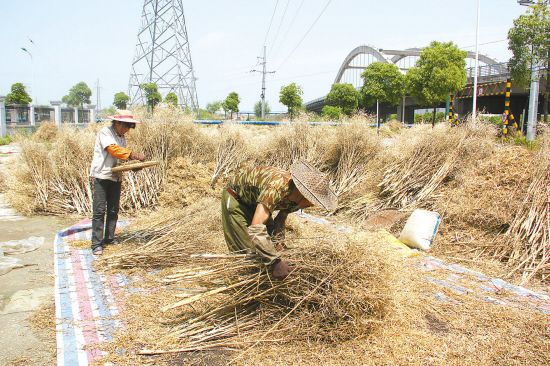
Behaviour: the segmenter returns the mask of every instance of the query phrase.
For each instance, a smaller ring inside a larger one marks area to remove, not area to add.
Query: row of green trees
[[[446,100],[450,94],[462,89],[466,83],[465,60],[466,52],[461,50],[452,42],[433,42],[423,50],[415,66],[411,68],[403,75],[396,65],[379,62],[372,63],[362,72],[363,86],[359,91],[350,84],[339,83],[333,84],[325,100],[326,104],[321,113],[331,119],[336,119],[343,115],[352,115],[359,108],[371,107],[378,102],[396,106],[404,95],[412,96],[419,105],[434,107],[434,118],[436,106]],[[530,81],[532,65],[548,71],[550,56],[550,13],[545,1],[539,0],[537,4],[531,7],[527,13],[514,20],[514,25],[508,33],[509,48],[514,55],[509,63],[514,85],[527,86]],[[303,107],[303,89],[294,82],[281,88],[279,95],[279,102],[286,106],[292,120]],[[78,82],[61,100],[69,105],[77,107],[89,102],[92,92],[85,82]],[[222,109],[233,117],[233,113],[239,113],[240,96],[234,90],[222,101],[214,101],[206,106],[207,112],[214,114]],[[22,83],[14,83],[7,97],[7,104],[30,104],[32,100]],[[163,100],[155,83],[144,83],[139,86],[144,92],[148,107],[151,111]],[[114,95],[113,105],[120,109],[126,109],[130,98],[123,92],[119,92]],[[546,72],[546,89],[541,92],[545,100],[544,107],[545,120],[547,121],[549,95],[550,91],[550,73]],[[173,92],[169,92],[163,101],[170,106],[178,106],[178,96]],[[256,116],[260,116],[261,102],[257,102],[254,107]],[[266,113],[270,111],[269,105],[265,105]]]
[[[344,115],[350,116],[357,112],[358,108],[369,108],[377,102],[397,105],[404,95],[412,95],[420,105],[434,106],[446,100],[450,94],[459,90],[465,86],[466,82],[465,60],[466,52],[460,50],[451,42],[446,43],[432,42],[429,47],[424,49],[415,67],[411,68],[406,75],[402,74],[396,65],[377,62],[370,64],[361,75],[364,81],[363,87],[359,91],[352,84],[340,83],[333,84],[330,91],[325,99],[325,106],[322,111],[323,115],[331,119],[337,119]],[[281,88],[279,95],[279,102],[287,107],[289,116],[292,120],[303,108],[303,88],[294,82]],[[224,101],[211,102],[206,107],[209,112],[214,113],[222,108],[226,112],[234,113],[239,111],[239,98],[237,92],[231,92]],[[259,101],[255,106],[258,116],[261,105]]]
[[[82,107],[85,103],[89,104],[92,92],[85,82],[80,82],[72,87],[67,95],[63,96],[62,101],[70,106],[78,107]],[[10,93],[7,94],[6,99],[6,104],[15,104],[26,105],[30,104],[32,100],[23,84],[18,82],[12,85]]]
[[[405,95],[412,96],[419,105],[434,107],[432,123],[436,120],[436,106],[446,101],[450,94],[455,93],[463,88],[467,82],[465,57],[467,53],[461,50],[452,42],[433,42],[423,50],[415,66],[403,75],[396,65],[379,62],[372,63],[362,72],[363,86],[359,91],[352,84],[334,83],[325,99],[326,104],[322,111],[323,115],[330,119],[337,119],[344,115],[350,116],[360,108],[373,107],[377,102],[396,106]],[[515,20],[508,34],[509,49],[514,53],[509,65],[514,84],[526,87],[530,81],[532,64],[548,70],[550,58],[550,18],[548,6],[544,1],[538,0],[537,4],[531,7],[529,11]],[[287,107],[290,117],[294,118],[302,108],[303,89],[294,82],[280,89],[279,102]],[[228,99],[207,105],[207,109],[213,113],[221,108],[232,113],[238,111],[238,104],[228,104]],[[542,91],[545,100],[544,107],[545,121],[547,121],[548,98],[550,93],[550,72],[546,72],[546,90]],[[259,101],[255,106],[258,117],[261,106]]]
[[[90,104],[92,91],[85,82],[79,82],[70,89],[67,95],[63,96],[62,101],[68,105],[74,107],[83,107],[84,104]],[[11,91],[6,95],[6,104],[14,104],[27,105],[31,103],[32,99],[27,92],[25,86],[21,83],[14,83],[11,87]],[[144,91],[147,104],[151,110],[162,101],[162,97],[155,83],[144,83],[139,86]],[[130,98],[125,92],[119,92],[114,95],[113,105],[119,109],[126,109]],[[163,101],[168,105],[174,107],[178,105],[178,99],[177,94],[173,92],[169,92]]]

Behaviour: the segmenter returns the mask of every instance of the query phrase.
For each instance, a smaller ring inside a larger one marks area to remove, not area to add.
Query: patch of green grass
[[[5,136],[7,137],[0,137],[0,146],[2,145],[6,145],[10,143],[12,141],[10,136]]]
[[[526,136],[515,136],[513,140],[515,145],[517,145],[524,146],[530,150],[534,150],[538,148],[539,144],[539,140],[528,141],[526,140]]]

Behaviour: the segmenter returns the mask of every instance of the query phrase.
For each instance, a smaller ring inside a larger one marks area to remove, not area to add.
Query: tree
[[[359,98],[359,93],[352,84],[341,83],[337,83],[332,85],[331,90],[328,94],[325,100],[327,105],[332,106],[340,107],[342,112],[348,116],[350,116],[356,112],[357,110]]]
[[[221,108],[222,110],[222,101],[214,101],[212,102],[207,104],[206,109],[209,112],[213,114],[214,114],[220,110]]]
[[[432,126],[435,125],[436,105],[447,100],[449,94],[454,93],[462,89],[466,84],[467,80],[465,66],[465,58],[468,52],[460,50],[453,42],[441,42],[433,41],[429,46],[423,49],[417,62],[415,67],[410,68],[406,76],[406,84],[408,92],[418,103],[428,106],[433,106],[434,111],[433,115]]]
[[[162,97],[158,90],[156,83],[144,83],[140,85],[140,87],[145,93],[148,108],[150,111],[152,113],[156,105],[160,103],[162,101]]]
[[[254,111],[255,115],[257,118],[261,118],[261,101],[258,101],[254,106]],[[264,113],[267,114],[271,111],[269,105],[267,101],[265,103],[264,109]]]
[[[364,82],[361,90],[361,94],[366,106],[371,106],[375,104],[377,100],[382,103],[387,103],[391,105],[398,105],[404,94],[405,86],[405,77],[396,65],[379,62],[374,62],[367,67],[361,75]]]
[[[11,87],[11,92],[7,94],[6,99],[6,104],[16,104],[27,105],[32,102],[32,98],[27,94],[25,86],[21,83],[14,83]]]
[[[550,58],[550,12],[547,5],[539,0],[538,4],[531,7],[527,13],[520,16],[514,20],[514,26],[508,31],[508,48],[512,51],[513,55],[509,62],[509,66],[512,78],[515,84],[519,86],[528,87],[531,77],[531,65],[537,66],[542,69],[548,69]],[[544,120],[548,123],[548,104],[550,92],[550,73],[546,72],[546,89],[542,92],[544,99]]]
[[[127,109],[127,104],[130,98],[123,92],[119,92],[114,95],[114,99],[113,104],[116,108],[124,110]]]
[[[225,112],[229,111],[231,114],[231,119],[234,112],[239,112],[239,106],[240,100],[239,95],[235,92],[230,92],[223,103],[223,108]]]
[[[322,109],[321,115],[327,119],[332,120],[338,120],[341,118],[342,110],[341,108],[337,106],[325,105]]]
[[[98,112],[97,118],[102,119],[107,119],[107,117],[113,115],[117,114],[117,107],[113,106],[109,106],[111,107],[105,108],[103,109]],[[124,108],[118,108],[121,109],[126,109]]]
[[[68,95],[65,95],[62,99],[63,102],[70,106],[83,108],[84,103],[89,104],[90,102],[90,98],[92,93],[90,89],[85,82],[79,82],[70,89]]]
[[[294,83],[289,84],[289,85],[282,87],[280,91],[279,100],[283,105],[287,106],[289,115],[291,120],[296,116],[297,112],[301,109],[303,101],[301,95],[303,95],[303,91],[302,88]]]
[[[169,92],[166,96],[164,102],[169,106],[173,107],[177,107],[178,105],[178,97],[176,93],[174,92]]]

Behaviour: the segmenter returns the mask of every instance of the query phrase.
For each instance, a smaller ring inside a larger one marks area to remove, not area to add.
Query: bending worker
[[[131,112],[123,110],[116,115],[106,117],[111,119],[111,126],[105,126],[99,132],[96,139],[90,173],[93,197],[92,234],[91,247],[94,255],[101,255],[105,245],[113,243],[118,216],[121,191],[122,172],[112,172],[112,168],[118,165],[119,160],[145,160],[145,154],[134,152],[126,147],[125,134],[141,122],[135,120]]]
[[[280,254],[275,244],[281,242],[284,238],[285,222],[289,213],[314,205],[318,205],[329,211],[335,210],[337,206],[337,197],[329,187],[328,177],[305,162],[298,162],[292,165],[290,172],[273,167],[262,166],[248,167],[239,171],[222,193],[222,221],[226,243],[231,251],[238,252],[255,253],[264,264],[271,266],[273,277],[277,279],[284,279],[289,273],[288,263],[280,258]],[[272,218],[273,212],[279,210],[276,218]]]

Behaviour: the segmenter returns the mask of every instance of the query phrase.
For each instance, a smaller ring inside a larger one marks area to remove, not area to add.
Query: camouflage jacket
[[[289,199],[289,197],[295,188],[295,186],[291,179],[290,173],[284,170],[278,168],[265,166],[243,167],[229,183],[229,187],[235,191],[239,197],[239,201],[243,204],[250,206],[255,206],[261,202],[272,213],[276,210],[291,212],[297,211],[299,208],[297,204]]]

